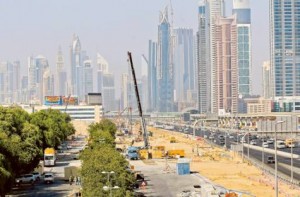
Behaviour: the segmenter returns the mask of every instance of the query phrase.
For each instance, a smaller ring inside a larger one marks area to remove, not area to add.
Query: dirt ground
[[[150,137],[150,145],[153,146],[164,145],[167,150],[184,149],[186,157],[191,159],[191,171],[196,171],[198,172],[212,181],[216,184],[220,185],[228,189],[247,192],[252,195],[245,195],[243,196],[271,197],[275,196],[274,185],[274,177],[263,173],[255,167],[249,164],[242,162],[240,156],[236,155],[229,151],[225,151],[224,149],[217,148],[213,148],[208,144],[201,140],[197,140],[189,138],[184,134],[176,132],[172,132],[160,129],[152,128],[148,128],[148,130],[153,132],[153,137]],[[279,181],[279,197],[300,197],[300,192],[299,188],[293,188],[285,183]],[[76,134],[86,134],[86,130],[89,124],[80,121],[73,122],[76,129]],[[132,139],[116,138],[129,145]],[[170,139],[173,135],[176,139],[178,143],[170,143]],[[143,145],[143,141],[134,144],[136,145]],[[135,129],[133,133],[137,133]]]
[[[216,148],[211,148],[210,145],[201,140],[190,139],[185,135],[181,133],[152,128],[148,129],[153,132],[153,137],[150,137],[150,142],[151,146],[162,145],[166,146],[166,150],[179,149],[184,149],[185,151],[186,157],[191,159],[191,171],[197,171],[202,175],[208,178],[215,183],[220,185],[228,189],[248,192],[253,195],[259,197],[271,197],[275,196],[274,185],[274,177],[264,174],[258,169],[250,164],[243,163],[239,155],[235,155],[229,151],[225,151],[224,149]],[[300,197],[300,190],[292,187],[282,182],[279,182],[279,196],[286,197]],[[178,142],[174,143],[169,143],[171,136],[175,136]],[[252,195],[243,195],[247,197]]]

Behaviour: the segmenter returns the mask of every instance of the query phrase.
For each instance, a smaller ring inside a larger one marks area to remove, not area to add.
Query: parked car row
[[[17,186],[21,185],[22,184],[34,184],[36,182],[43,180],[43,182],[48,183],[53,183],[54,181],[54,174],[51,172],[44,173],[42,176],[39,172],[34,172],[30,174],[24,174],[19,176],[15,178],[15,182]]]

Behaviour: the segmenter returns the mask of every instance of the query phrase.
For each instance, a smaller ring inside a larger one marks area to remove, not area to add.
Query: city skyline
[[[60,2],[56,1],[46,2],[29,1],[25,3],[19,1],[16,9],[16,1],[9,2],[1,2],[1,7],[6,9],[1,11],[3,18],[7,18],[7,20],[0,22],[4,29],[0,42],[2,46],[10,46],[0,49],[0,60],[13,62],[19,59],[22,70],[26,69],[26,60],[29,56],[42,54],[48,59],[52,74],[56,64],[57,47],[61,46],[65,61],[65,66],[69,67],[69,47],[72,35],[75,33],[80,37],[82,48],[87,51],[93,61],[98,51],[107,59],[110,64],[111,70],[119,80],[122,73],[127,71],[126,52],[129,50],[133,52],[138,76],[140,73],[140,55],[143,54],[147,55],[147,40],[157,37],[157,33],[158,11],[168,4],[168,1],[154,1],[142,3],[134,1],[130,2],[121,1],[101,2],[89,1],[83,4],[78,1],[73,1],[72,6],[69,6],[70,1]],[[268,24],[268,17],[259,17],[264,20],[258,21],[257,17],[262,16],[262,11],[266,12],[265,16],[268,16],[268,1],[261,5],[251,0],[250,5],[252,12],[253,48],[253,68],[257,73],[252,74],[259,77],[254,80],[253,89],[254,94],[261,93],[261,66],[263,61],[268,59],[269,50],[268,39],[268,30],[265,36],[260,36],[257,32],[258,28],[269,29],[257,24],[263,21]],[[198,1],[189,1],[187,2],[173,1],[174,17],[174,27],[192,28],[196,33],[197,27],[197,5]],[[79,14],[71,20],[80,5],[83,11],[90,9],[91,13],[87,15]],[[101,5],[102,16],[111,16],[109,17],[94,17],[98,14],[93,7],[97,7],[97,5]],[[127,28],[120,36],[114,32]],[[110,8],[114,7],[110,14],[102,8]],[[39,17],[35,17],[34,14],[30,14],[33,9],[37,10],[36,13]],[[116,49],[113,41],[120,43],[120,47]],[[120,91],[120,83],[116,82],[116,89]],[[134,19],[136,15],[141,15],[141,19]],[[229,6],[233,3],[231,1],[225,1]],[[231,14],[230,8],[226,13],[227,16]],[[55,15],[53,9],[59,7]],[[64,21],[67,26],[61,26]],[[41,9],[46,5],[48,9]],[[265,42],[263,46],[257,46]],[[119,15],[122,14],[122,20]],[[13,8],[18,10],[12,11]]]

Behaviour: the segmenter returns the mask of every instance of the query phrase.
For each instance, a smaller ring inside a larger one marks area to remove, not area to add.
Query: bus
[[[44,152],[44,166],[55,166],[56,162],[56,152],[54,148],[46,148]]]

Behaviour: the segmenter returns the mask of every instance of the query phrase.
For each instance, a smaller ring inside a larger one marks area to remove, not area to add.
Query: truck
[[[279,139],[276,143],[277,148],[279,149],[286,148],[286,145],[284,141],[280,140]]]
[[[126,151],[126,157],[130,160],[138,160],[139,158],[138,153],[139,149],[138,147],[130,146],[129,146]]]
[[[77,176],[79,176],[79,172],[80,168],[79,166],[66,166],[68,167],[64,167],[64,180],[67,181],[68,181],[70,177],[74,177],[73,178]]]
[[[295,141],[292,139],[286,139],[285,142],[286,147],[291,148],[295,148]]]
[[[44,151],[44,166],[55,166],[56,164],[56,152],[54,148],[46,148]]]

